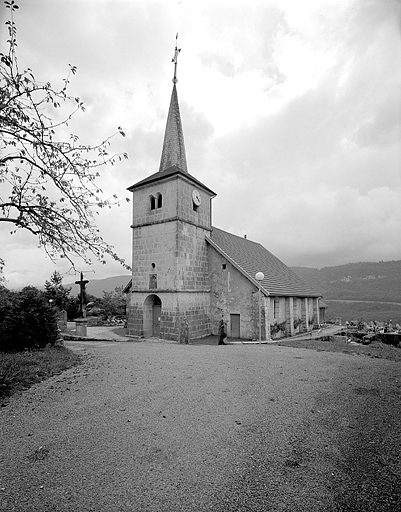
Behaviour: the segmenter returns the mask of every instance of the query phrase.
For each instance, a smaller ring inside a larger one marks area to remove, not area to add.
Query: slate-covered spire
[[[177,95],[176,84],[174,83],[166,126],[159,171],[159,173],[173,166],[177,167],[183,171],[188,173],[183,132]]]
[[[159,172],[162,172],[171,167],[175,166],[185,172],[188,172],[187,165],[183,133],[176,87],[177,79],[177,59],[181,50],[177,48],[177,43],[178,33],[176,39],[175,53],[172,61],[174,64],[173,88],[167,121],[163,145]]]

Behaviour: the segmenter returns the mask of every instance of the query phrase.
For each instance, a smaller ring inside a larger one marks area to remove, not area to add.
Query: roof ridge
[[[212,226],[212,229],[215,229],[227,234],[233,237],[236,237],[241,240],[246,240],[244,241],[249,242],[257,245],[262,247],[266,250],[262,244],[249,239],[247,237],[234,234],[216,227],[217,226]]]

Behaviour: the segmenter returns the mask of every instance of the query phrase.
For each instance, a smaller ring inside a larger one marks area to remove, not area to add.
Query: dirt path
[[[85,363],[12,398],[9,405],[0,409],[0,510],[5,512],[62,511],[309,511],[395,511],[401,508],[400,479],[401,475],[400,454],[400,363],[366,357],[268,345],[256,346],[186,346],[162,343],[117,343],[105,342],[74,342],[69,345],[84,354]]]

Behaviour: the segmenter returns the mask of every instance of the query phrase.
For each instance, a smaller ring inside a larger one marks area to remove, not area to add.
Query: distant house
[[[324,324],[322,323],[326,323],[326,310],[328,309],[328,305],[321,299],[319,299],[319,323]]]
[[[149,337],[153,336],[179,341],[185,328],[191,339],[218,333],[218,326],[221,319],[226,323],[228,337],[256,340],[259,334],[259,285],[255,278],[256,272],[262,272],[265,278],[260,282],[262,339],[301,332],[320,322],[319,294],[299,278],[293,271],[261,245],[212,226],[212,200],[217,194],[188,172],[183,134],[176,87],[174,83],[168,116],[159,171],[129,187],[133,201],[132,244],[132,279],[125,289],[127,296],[128,332],[132,335]]]

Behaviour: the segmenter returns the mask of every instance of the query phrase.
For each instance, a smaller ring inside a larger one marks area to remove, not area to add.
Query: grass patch
[[[375,358],[388,359],[395,361],[401,361],[401,349],[393,346],[384,344],[380,342],[375,341],[368,345],[356,345],[342,341],[335,341],[332,339],[325,341],[317,339],[301,339],[299,340],[290,338],[278,343],[275,345],[297,348],[313,349],[318,351],[337,352],[352,354],[363,355]]]
[[[0,402],[18,391],[25,389],[54,375],[59,374],[65,370],[80,363],[80,357],[70,350],[62,346],[56,346],[40,350],[36,350],[11,353],[0,352]]]

